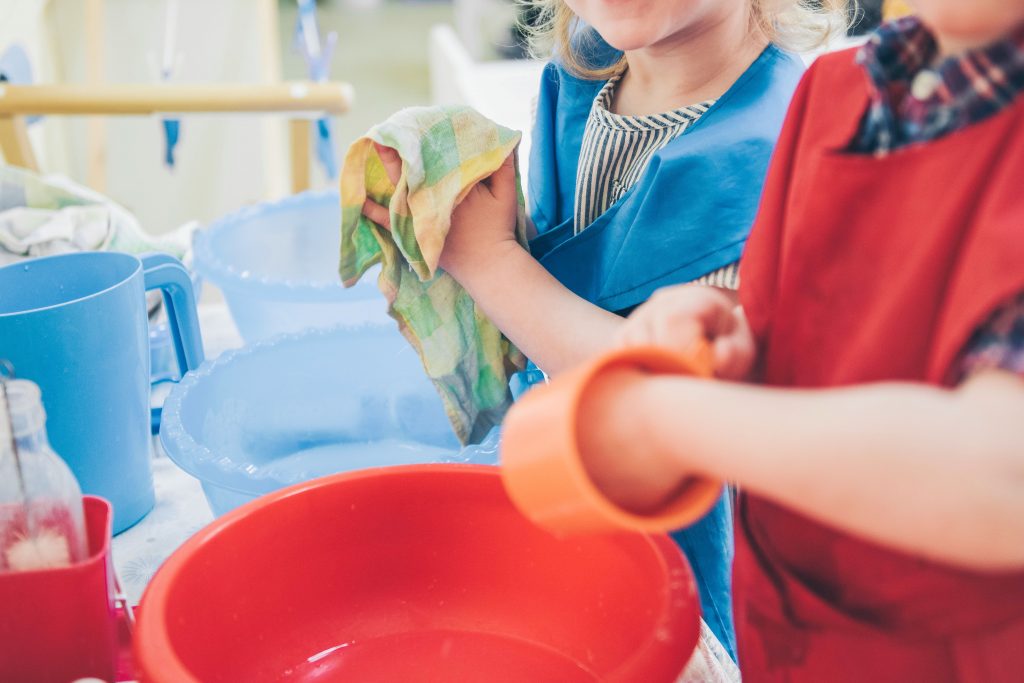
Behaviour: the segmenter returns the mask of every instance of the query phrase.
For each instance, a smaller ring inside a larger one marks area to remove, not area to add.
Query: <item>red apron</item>
[[[761,209],[742,264],[742,300],[762,350],[762,376],[766,384],[787,387],[825,387],[894,379],[948,385],[952,364],[974,330],[1004,301],[1024,290],[1024,100],[981,123],[926,145],[908,147],[881,159],[846,152],[868,104],[866,78],[848,52],[823,57],[809,70],[796,94],[770,170]],[[742,496],[738,510],[735,582],[738,641],[745,682],[995,683],[1024,681],[1024,574],[981,574],[956,569],[897,552],[831,529],[756,496]]]

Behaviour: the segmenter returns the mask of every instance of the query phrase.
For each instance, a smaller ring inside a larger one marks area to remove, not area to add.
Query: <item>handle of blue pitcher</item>
[[[140,257],[143,266],[145,290],[161,289],[162,293],[175,353],[181,376],[199,367],[204,359],[202,340],[198,319],[193,285],[188,271],[180,261],[170,255],[156,253]],[[151,418],[154,433],[158,430],[161,414],[161,408],[153,408]]]

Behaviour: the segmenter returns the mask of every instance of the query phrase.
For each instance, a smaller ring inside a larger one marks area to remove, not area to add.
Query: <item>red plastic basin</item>
[[[319,479],[260,498],[218,519],[183,545],[156,574],[143,599],[135,651],[146,682],[299,681],[514,683],[671,682],[680,674],[698,639],[698,605],[692,575],[683,557],[668,537],[625,534],[559,538],[532,524],[517,511],[506,496],[496,467],[428,465],[367,470]]]

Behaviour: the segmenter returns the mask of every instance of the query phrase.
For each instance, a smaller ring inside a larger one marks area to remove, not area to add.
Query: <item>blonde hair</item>
[[[856,7],[856,0],[750,0],[752,28],[762,34],[772,43],[784,49],[796,52],[815,50],[825,46],[832,36],[847,29],[851,18],[850,6]],[[525,27],[533,57],[546,58],[554,54],[571,73],[582,78],[596,80],[607,79],[625,67],[625,56],[620,57],[614,64],[594,64],[587,60],[588,46],[596,42],[597,36],[595,31],[580,31],[581,21],[563,0],[524,0],[524,4],[536,9],[534,25]]]

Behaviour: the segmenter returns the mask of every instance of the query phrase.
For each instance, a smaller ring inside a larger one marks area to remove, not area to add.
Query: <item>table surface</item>
[[[163,452],[158,440],[154,437],[153,471],[156,503],[152,511],[137,524],[114,537],[113,542],[113,561],[124,590],[132,604],[138,604],[147,584],[164,560],[187,539],[211,521],[213,516],[204,496],[199,481],[179,469]],[[243,343],[235,328],[225,304],[204,304],[199,307],[200,323],[204,339],[204,348],[207,358],[214,358],[225,350],[240,347]]]

